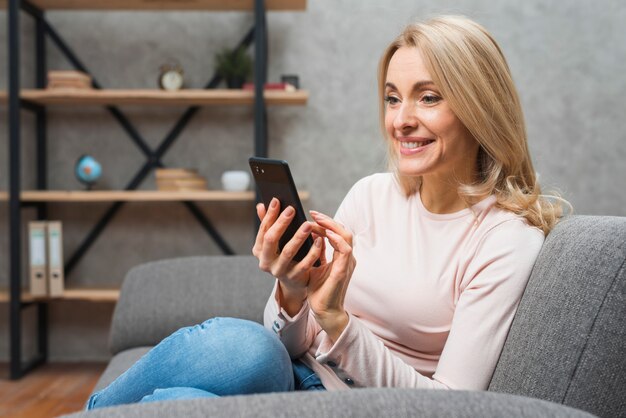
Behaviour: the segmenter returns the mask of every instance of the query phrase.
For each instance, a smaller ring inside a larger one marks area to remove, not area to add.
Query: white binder
[[[49,221],[47,224],[47,239],[48,261],[48,294],[52,297],[59,297],[63,295],[64,289],[64,269],[63,256],[62,233],[62,225],[60,221]]]
[[[48,292],[47,285],[47,253],[46,222],[36,221],[31,221],[29,224],[29,248],[30,270],[30,293],[34,296],[46,296]]]

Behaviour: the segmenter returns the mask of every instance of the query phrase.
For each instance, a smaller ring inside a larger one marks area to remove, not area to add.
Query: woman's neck
[[[423,176],[420,187],[420,197],[423,205],[429,212],[437,214],[445,214],[457,212],[468,207],[467,202],[458,193],[459,182],[448,178],[442,178],[435,176]]]

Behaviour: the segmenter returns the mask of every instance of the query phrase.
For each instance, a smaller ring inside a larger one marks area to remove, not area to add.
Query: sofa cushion
[[[431,390],[397,389],[353,389],[355,390],[328,392],[298,392],[202,399],[147,403],[121,406],[93,410],[87,413],[72,414],[72,418],[125,417],[201,417],[230,418],[237,417],[272,418],[281,417],[318,418],[333,417],[376,418],[429,417],[470,418],[481,417],[485,418],[516,417],[591,418],[590,414],[549,402],[510,395],[485,392],[474,392]]]
[[[215,316],[224,316],[235,317],[262,322],[264,308],[275,281],[272,277],[258,268],[258,260],[251,256],[204,256],[200,257],[187,257],[158,261],[140,265],[130,270],[123,283],[119,300],[114,312],[110,338],[110,347],[113,354],[129,348],[155,345],[164,338],[181,327],[193,325]]]
[[[626,302],[625,298],[626,280],[625,264],[626,256],[626,218],[576,216],[561,222],[547,238],[533,270],[490,385],[490,390],[511,393],[543,399],[584,409],[600,416],[626,416],[626,325]]]

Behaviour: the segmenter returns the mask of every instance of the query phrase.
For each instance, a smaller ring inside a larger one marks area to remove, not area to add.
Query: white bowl
[[[239,170],[230,170],[224,172],[221,177],[221,181],[223,189],[227,191],[243,191],[247,190],[250,184],[250,176],[247,171]]]

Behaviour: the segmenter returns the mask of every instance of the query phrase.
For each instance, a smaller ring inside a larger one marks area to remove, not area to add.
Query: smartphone
[[[257,186],[258,193],[267,209],[273,197],[279,199],[281,211],[291,205],[295,210],[295,215],[292,221],[279,241],[279,249],[281,250],[294,235],[302,224],[307,221],[298,193],[287,162],[283,160],[272,159],[256,157],[251,157],[249,160],[250,167]],[[308,253],[314,242],[310,234],[293,259],[300,262]],[[319,259],[314,265],[319,266]]]

